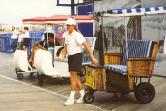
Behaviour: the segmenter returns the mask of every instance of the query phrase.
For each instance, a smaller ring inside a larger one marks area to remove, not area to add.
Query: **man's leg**
[[[77,91],[78,90],[77,77],[77,72],[70,72],[71,86],[71,90],[73,91]]]
[[[77,82],[77,78],[76,80],[77,76],[77,72],[70,72],[71,88],[71,92],[69,97],[65,103],[63,104],[66,105],[70,105],[74,104],[74,97],[75,93],[78,89]]]
[[[83,86],[82,85],[79,79],[78,80],[78,76],[77,72],[70,72],[71,76],[70,79],[71,77],[71,90],[74,92],[79,91],[80,93],[80,98],[75,102],[78,103],[83,103],[83,98],[85,93],[84,92]],[[72,96],[72,98],[73,98],[73,97]]]
[[[80,94],[80,99],[79,97],[77,101],[75,102],[77,103],[83,103],[83,98],[85,93],[81,82],[78,78],[78,75],[77,77],[76,81],[77,79],[77,84]]]

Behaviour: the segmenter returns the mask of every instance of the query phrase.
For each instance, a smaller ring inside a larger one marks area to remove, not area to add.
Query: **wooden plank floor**
[[[135,98],[133,93],[131,93],[128,95],[126,95],[119,99],[115,99],[110,93],[102,92],[96,92],[95,95],[95,100],[93,104],[105,110],[106,111],[147,111],[165,111],[166,107],[166,78],[153,76],[152,81],[151,81],[154,86],[156,90],[156,95],[154,99],[151,103],[147,104],[138,104]],[[63,95],[66,96],[69,94],[70,90],[70,83],[65,81],[61,79],[47,79],[43,87],[45,89],[47,89]],[[12,63],[12,55],[0,54],[0,59],[2,62],[0,66],[0,75],[3,75],[11,78],[16,79],[16,76],[14,71],[14,67]],[[29,83],[33,85],[38,86],[36,78],[31,80],[28,77],[28,75],[25,75],[25,80],[24,78],[23,82]],[[9,85],[7,81],[1,81],[0,79],[0,87],[3,82],[3,88],[8,87]],[[31,90],[34,96],[38,93],[42,94],[41,92],[37,92],[36,90]],[[166,71],[164,68],[166,67],[164,66],[163,66],[162,70]],[[48,98],[50,99],[48,101],[52,102],[52,98]],[[25,90],[23,88],[22,92],[26,91],[26,87]],[[6,92],[1,90],[2,92],[0,93],[4,93]],[[163,65],[158,63],[156,64],[159,64],[161,66]],[[18,86],[18,90],[20,86]],[[11,91],[13,90],[11,87]],[[80,110],[82,109],[78,109],[78,111]],[[4,99],[5,101],[5,98],[1,98]],[[2,105],[5,106],[5,104]],[[9,83],[11,82],[10,80]],[[26,96],[28,95],[23,95]],[[63,101],[65,100],[60,100]]]

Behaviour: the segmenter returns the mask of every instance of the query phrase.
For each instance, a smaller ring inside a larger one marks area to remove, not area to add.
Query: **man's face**
[[[72,32],[73,31],[75,26],[73,25],[67,25],[67,31]]]

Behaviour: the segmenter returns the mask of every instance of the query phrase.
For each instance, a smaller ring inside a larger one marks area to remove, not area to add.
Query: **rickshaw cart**
[[[154,86],[150,83],[150,79],[151,79],[157,54],[157,51],[158,47],[157,42],[156,42],[149,40],[127,40],[127,36],[126,37],[126,44],[123,48],[123,52],[121,53],[112,53],[106,54],[104,55],[105,59],[105,63],[104,68],[96,66],[89,66],[87,67],[86,78],[86,93],[84,97],[84,102],[87,103],[92,103],[94,100],[94,95],[93,95],[95,91],[100,91],[100,88],[96,87],[96,85],[100,84],[106,85],[102,90],[113,93],[117,93],[126,94],[130,92],[134,92],[136,99],[138,102],[143,104],[151,102],[154,99],[155,95],[155,90]],[[93,13],[101,16],[101,17],[106,16],[114,17],[118,16],[137,16],[151,14],[155,14],[166,13],[166,7],[155,7],[151,8],[140,8],[130,9],[108,10],[107,12],[103,12],[95,13]],[[105,75],[104,79],[100,79],[96,80],[96,75],[100,75]],[[100,74],[97,73],[99,72],[95,72],[95,70],[100,68],[102,70],[106,70],[105,71],[100,71]],[[107,81],[105,82],[107,83],[102,84],[103,80]],[[128,31],[125,31],[125,35],[127,35],[127,32]],[[134,10],[134,13],[130,12]],[[152,12],[149,11],[152,10]]]

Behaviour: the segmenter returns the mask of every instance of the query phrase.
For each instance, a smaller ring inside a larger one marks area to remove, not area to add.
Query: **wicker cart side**
[[[151,54],[149,58],[128,58],[127,60],[128,76],[129,89],[132,89],[133,87],[133,78],[131,77],[151,77],[153,72],[155,62],[157,54],[157,51],[158,47],[156,42],[153,42],[153,44],[151,50]]]
[[[91,65],[87,65],[86,68],[87,68],[86,73],[86,83],[85,81],[86,86],[90,87],[95,90],[100,91],[105,91],[106,87],[106,79],[105,68],[104,70],[103,66]]]
[[[130,58],[127,60],[128,74],[130,76],[148,76],[152,75],[154,65],[155,61],[155,58]]]
[[[157,57],[158,47],[158,43],[157,42],[153,42],[152,48],[151,55],[152,58],[156,58]]]
[[[122,53],[105,53],[104,56],[104,64],[121,64],[122,57]]]

